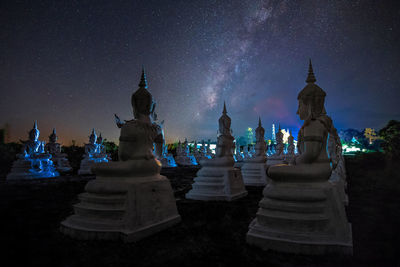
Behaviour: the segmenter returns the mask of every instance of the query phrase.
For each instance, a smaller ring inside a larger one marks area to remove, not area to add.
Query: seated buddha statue
[[[44,142],[38,140],[39,138],[40,132],[37,127],[37,121],[35,121],[33,127],[29,132],[29,139],[26,141],[21,141],[23,144],[23,154],[25,154],[31,157],[32,157],[36,154],[39,154],[44,153]]]
[[[266,143],[264,139],[264,137],[265,131],[261,124],[261,120],[259,117],[259,121],[258,126],[256,129],[256,144],[254,147],[255,152],[254,150],[253,156],[250,160],[250,161],[255,162],[266,162]]]
[[[307,79],[307,84],[304,88],[298,95],[298,107],[297,114],[304,123],[299,132],[298,139],[298,146],[299,156],[295,157],[291,164],[287,165],[278,165],[270,167],[268,171],[268,175],[272,180],[293,181],[324,181],[329,179],[331,172],[330,161],[327,154],[326,147],[328,135],[332,130],[333,126],[331,118],[327,116],[324,106],[324,102],[326,94],[319,86],[314,83],[316,81],[312,69]]]
[[[217,140],[215,157],[211,159],[205,159],[201,164],[204,166],[233,166],[234,164],[233,152],[234,146],[234,137],[230,134],[232,133],[231,128],[231,118],[227,115],[226,106],[224,102],[223,114],[219,119],[219,130]]]
[[[154,117],[156,104],[153,100],[152,96],[147,89],[147,84],[143,73],[142,79],[139,85],[139,89],[132,95],[131,100],[133,111],[134,119],[122,121],[116,116],[116,124],[121,130],[119,140],[119,149],[118,151],[119,161],[106,163],[99,163],[91,169],[98,175],[103,176],[138,176],[159,174],[162,164],[158,161],[153,153],[153,143],[157,146],[162,146],[163,140],[161,127],[152,121]]]

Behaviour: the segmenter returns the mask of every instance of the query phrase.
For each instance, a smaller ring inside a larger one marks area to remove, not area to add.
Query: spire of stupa
[[[142,66],[142,70],[141,79],[139,85],[140,88],[142,88],[142,87],[147,89],[148,85],[147,87],[147,81],[145,71],[144,66]]]
[[[223,114],[226,115],[227,114],[225,102],[224,100]]]
[[[309,59],[309,66],[308,75],[306,81],[308,83],[312,83],[316,82],[316,80],[315,76],[313,72],[313,69],[311,59]]]

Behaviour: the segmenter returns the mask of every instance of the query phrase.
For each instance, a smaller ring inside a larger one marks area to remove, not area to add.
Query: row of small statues
[[[67,173],[72,171],[72,167],[70,165],[66,154],[61,152],[61,144],[57,142],[58,138],[55,127],[49,137],[49,142],[41,141],[39,140],[40,132],[37,126],[37,121],[35,121],[33,127],[29,132],[29,139],[25,141],[24,140],[20,140],[23,145],[21,153],[17,155],[17,159],[13,164],[11,171],[7,176],[7,180],[31,179],[38,178],[48,178],[60,176],[60,173]],[[101,162],[108,162],[110,158],[106,151],[101,134],[97,136],[94,129],[89,137],[89,143],[85,145],[85,153],[78,174],[91,174],[91,167],[94,163]]]

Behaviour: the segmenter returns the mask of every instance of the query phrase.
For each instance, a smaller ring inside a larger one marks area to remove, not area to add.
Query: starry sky
[[[268,139],[271,135],[271,123],[278,123],[296,133],[302,123],[297,116],[297,94],[305,85],[309,57],[313,62],[317,84],[327,92],[326,109],[338,129],[373,127],[380,130],[390,119],[400,119],[400,26],[400,1],[345,0],[339,1],[315,0],[297,1],[237,0],[109,1],[2,1],[0,5],[0,127],[6,123],[10,125],[11,140],[26,139],[34,120],[38,120],[42,140],[47,140],[52,128],[56,127],[60,142],[69,146],[74,139],[79,145],[87,141],[92,127],[109,140],[116,141],[120,130],[115,126],[113,114],[117,113],[121,119],[132,119],[130,96],[138,87],[142,63],[145,67],[150,91],[157,102],[158,121],[165,120],[165,134],[168,142],[187,139],[216,139],[219,119],[225,100],[235,136],[243,135],[247,127],[256,127],[260,115]]]

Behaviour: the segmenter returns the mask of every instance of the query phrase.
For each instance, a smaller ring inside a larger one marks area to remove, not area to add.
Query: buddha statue
[[[17,160],[13,164],[12,168],[10,172],[7,176],[7,180],[35,179],[36,178],[51,178],[59,176],[59,174],[55,169],[52,159],[52,155],[45,152],[45,141],[39,141],[40,132],[37,126],[37,121],[35,121],[33,127],[29,132],[29,139],[25,141],[20,140],[23,145],[21,153],[17,155]]]
[[[276,137],[275,154],[276,156],[280,156],[283,155],[284,151],[283,136],[283,134],[279,123],[278,132],[276,133]]]
[[[157,124],[157,130],[160,134],[159,133],[158,137],[154,140],[157,141],[154,145],[154,153],[162,165],[162,168],[166,168],[177,167],[176,163],[174,159],[173,155],[168,153],[168,147],[165,142],[164,127],[164,120],[159,124]]]
[[[197,176],[194,180],[191,191],[186,194],[186,198],[200,200],[215,200],[230,201],[247,195],[247,192],[244,187],[242,176],[240,170],[234,167],[235,162],[232,153],[234,146],[231,128],[231,119],[227,114],[225,102],[224,104],[223,113],[219,120],[219,127],[215,157],[210,159],[205,159],[200,162],[202,168],[197,172]]]
[[[211,139],[208,139],[206,149],[207,157],[209,158],[213,158],[214,156],[214,155],[211,148]]]
[[[49,142],[45,145],[45,149],[46,153],[48,153],[52,155],[52,160],[57,170],[58,171],[64,173],[72,171],[72,167],[71,167],[67,158],[67,154],[63,153],[61,153],[61,144],[57,143],[58,137],[56,133],[56,129],[54,127],[52,132],[49,136]]]
[[[279,124],[278,130],[276,134],[275,135],[275,141],[271,146],[271,152],[270,150],[271,155],[268,156],[268,165],[271,166],[284,163],[285,158],[284,151],[284,146],[283,137],[284,135]]]
[[[266,144],[264,136],[265,135],[265,131],[261,124],[261,118],[259,118],[258,126],[256,129],[256,144],[254,149],[253,156],[249,158],[244,160],[244,163],[241,169],[243,177],[244,184],[252,186],[265,186],[267,182],[267,178],[266,171],[267,169]]]
[[[295,153],[294,138],[290,130],[289,132],[288,143],[287,154],[290,155],[294,155]]]
[[[263,192],[263,198],[260,202],[257,216],[249,226],[250,230],[247,235],[247,242],[267,250],[269,249],[287,252],[308,254],[344,253],[352,254],[352,244],[351,227],[347,220],[343,203],[334,185],[328,181],[332,171],[326,149],[328,136],[334,129],[332,121],[325,111],[324,104],[326,93],[317,85],[310,60],[307,84],[298,96],[298,109],[297,113],[304,123],[299,132],[298,140],[300,153],[291,164],[284,164],[269,167],[268,172],[269,181]]]
[[[177,164],[181,166],[194,166],[198,165],[198,164],[194,155],[190,153],[190,152],[187,139],[186,137],[182,148],[182,145],[179,140],[178,146],[179,150],[177,148],[177,155],[176,160],[175,158]]]
[[[147,82],[145,73],[143,68],[139,88],[131,97],[134,119],[122,122],[116,115],[116,124],[121,129],[119,141],[119,161],[105,162],[95,164],[92,169],[97,179],[89,181],[85,188],[86,193],[80,195],[81,202],[74,206],[75,214],[69,217],[61,223],[61,231],[65,234],[82,239],[97,239],[116,240],[121,239],[125,242],[133,242],[172,226],[180,221],[180,217],[177,211],[176,203],[170,182],[166,177],[160,175],[161,164],[153,153],[153,144],[162,145],[162,133],[159,125],[153,122],[155,118],[155,103],[151,94],[147,89]]]
[[[95,131],[95,129],[92,129],[92,131],[89,137],[89,143],[85,144],[84,149],[85,147],[85,153],[83,158],[81,162],[80,168],[78,171],[78,175],[89,175],[93,174],[91,167],[96,163],[104,162],[108,162],[109,161],[109,157],[106,153],[102,153],[106,151],[105,150],[103,143],[103,139],[98,137]]]

